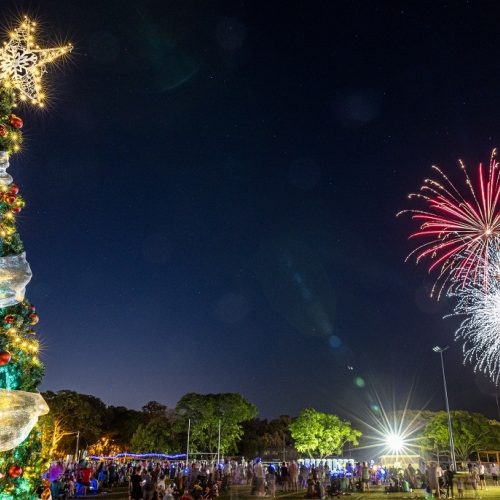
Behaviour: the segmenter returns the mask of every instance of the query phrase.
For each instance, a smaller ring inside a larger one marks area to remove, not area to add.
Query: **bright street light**
[[[385,441],[386,446],[388,447],[391,452],[397,453],[401,452],[404,448],[405,446],[405,442],[404,437],[400,435],[395,433],[391,433],[386,436]]]

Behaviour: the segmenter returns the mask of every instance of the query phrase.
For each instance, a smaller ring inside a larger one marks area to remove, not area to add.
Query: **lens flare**
[[[412,393],[411,389],[405,400],[396,405],[396,394],[391,397],[381,397],[375,388],[370,396],[371,403],[363,418],[352,415],[366,431],[364,431],[363,444],[357,449],[372,449],[378,457],[388,463],[410,463],[419,459],[420,447],[419,438],[420,432],[425,424],[425,419],[422,415],[422,410],[409,410]],[[385,402],[393,400],[390,410]]]
[[[405,447],[405,441],[404,437],[398,434],[394,433],[389,433],[385,438],[385,443],[387,447],[391,452],[396,453],[400,453]]]

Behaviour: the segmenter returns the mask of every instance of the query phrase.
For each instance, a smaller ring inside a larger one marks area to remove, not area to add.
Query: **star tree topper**
[[[18,28],[9,33],[11,39],[0,48],[0,79],[6,87],[14,88],[21,101],[29,101],[43,107],[45,96],[42,83],[42,76],[46,71],[46,65],[67,54],[73,49],[71,44],[53,48],[40,48],[35,41],[36,23],[25,16]]]

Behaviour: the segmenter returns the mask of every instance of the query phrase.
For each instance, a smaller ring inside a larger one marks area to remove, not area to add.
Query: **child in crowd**
[[[464,497],[464,483],[463,478],[459,476],[457,479],[457,483],[458,497],[459,499],[463,499]]]

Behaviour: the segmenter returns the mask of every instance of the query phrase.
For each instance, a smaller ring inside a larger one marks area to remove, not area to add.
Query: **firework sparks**
[[[497,385],[500,381],[500,251],[496,249],[490,249],[486,258],[478,264],[479,271],[486,276],[487,284],[478,283],[473,281],[469,281],[453,290],[450,294],[458,299],[452,316],[466,316],[455,334],[455,340],[463,340],[464,363],[470,362],[474,367],[474,371],[484,373]]]
[[[468,282],[484,284],[487,273],[487,265],[483,266],[485,272],[479,272],[478,262],[486,262],[491,248],[498,249],[500,233],[500,180],[499,163],[495,160],[496,150],[494,150],[487,170],[479,163],[477,184],[474,185],[463,162],[459,163],[465,177],[466,188],[462,193],[439,167],[433,166],[433,170],[439,174],[440,180],[426,179],[418,194],[409,194],[409,199],[416,198],[424,201],[427,208],[401,211],[397,214],[410,213],[412,218],[420,223],[419,229],[410,235],[410,239],[422,238],[427,240],[412,251],[406,260],[415,255],[417,263],[425,259],[430,260],[429,273],[436,269],[439,273],[436,283],[441,283],[438,296],[450,279],[454,284],[461,283],[464,287]],[[434,285],[431,295],[435,293],[436,285]]]

